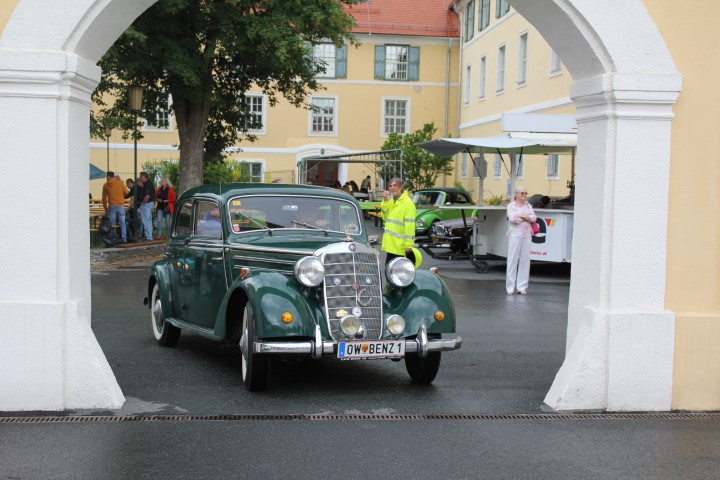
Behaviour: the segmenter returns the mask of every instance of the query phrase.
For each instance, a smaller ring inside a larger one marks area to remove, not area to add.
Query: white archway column
[[[675,321],[673,314],[664,309],[666,262],[666,228],[669,178],[670,126],[673,105],[680,91],[681,77],[676,74],[600,74],[573,84],[572,96],[577,108],[579,131],[572,274],[566,359],[545,399],[546,404],[557,410],[602,409],[617,411],[642,410],[670,410],[671,403]]]
[[[0,237],[0,325],[3,329],[0,344],[0,410],[56,410],[74,408],[119,408],[125,399],[90,328],[90,288],[87,217],[90,96],[100,77],[100,69],[93,63],[73,54],[52,50],[29,51],[5,47],[0,50],[0,129],[3,133],[0,155],[6,177],[3,183],[3,200],[0,205],[3,218],[13,220],[3,225]]]

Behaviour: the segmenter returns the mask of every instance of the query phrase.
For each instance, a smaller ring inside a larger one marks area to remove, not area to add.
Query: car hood
[[[325,246],[331,244],[345,241],[345,236],[336,232],[331,232],[326,235],[321,231],[314,231],[298,230],[296,231],[274,231],[271,236],[267,231],[261,231],[232,236],[228,242],[232,246],[241,248],[247,246],[253,249],[261,249],[266,248],[270,250],[278,249],[285,250],[291,250],[299,252],[307,252],[308,255]],[[355,236],[352,240],[359,243],[367,244],[367,238],[363,236]]]

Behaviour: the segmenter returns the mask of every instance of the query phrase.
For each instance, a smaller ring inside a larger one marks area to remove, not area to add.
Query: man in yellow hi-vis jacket
[[[403,181],[398,178],[392,178],[388,183],[388,190],[384,192],[384,198],[381,204],[381,213],[384,224],[384,232],[381,249],[387,253],[386,264],[394,258],[399,257],[406,257],[415,263],[412,247],[414,243],[415,231],[416,207],[403,187]]]

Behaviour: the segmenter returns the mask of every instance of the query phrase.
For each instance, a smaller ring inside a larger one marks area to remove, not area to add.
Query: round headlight
[[[425,222],[424,223],[424,219],[421,218],[416,220],[416,225],[419,227],[423,227]]]
[[[340,321],[340,326],[341,330],[346,336],[350,337],[354,337],[359,331],[362,327],[359,318],[353,315],[345,315]]]
[[[390,334],[395,335],[399,335],[403,333],[405,328],[405,322],[403,318],[399,315],[394,314],[387,318],[387,329]]]
[[[404,257],[398,257],[389,262],[386,268],[386,275],[389,282],[396,287],[405,287],[409,285],[413,282],[415,275],[415,268],[412,262],[408,259]]]
[[[303,257],[295,264],[294,271],[295,276],[302,285],[309,287],[314,287],[322,283],[324,276],[324,267],[321,261],[316,257],[310,256],[308,257]]]

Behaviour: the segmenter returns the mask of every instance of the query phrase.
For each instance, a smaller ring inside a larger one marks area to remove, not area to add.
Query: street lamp
[[[110,137],[112,133],[113,128],[110,126],[106,126],[104,132],[106,137],[107,147],[107,156],[106,173],[111,170],[110,169],[109,165],[110,155],[110,148],[109,143]]]
[[[137,182],[137,141],[138,137],[137,124],[138,116],[141,110],[142,106],[143,87],[141,86],[133,85],[128,88],[129,108],[134,115],[133,127],[134,149],[134,173],[133,180]]]
[[[129,110],[134,114],[133,128],[134,150],[134,173],[133,180],[135,184],[133,199],[133,205],[131,210],[132,234],[133,241],[137,242],[139,239],[139,217],[137,191],[138,187],[137,182],[137,145],[138,135],[137,126],[138,116],[142,107],[142,103],[143,87],[135,85],[128,87]]]

